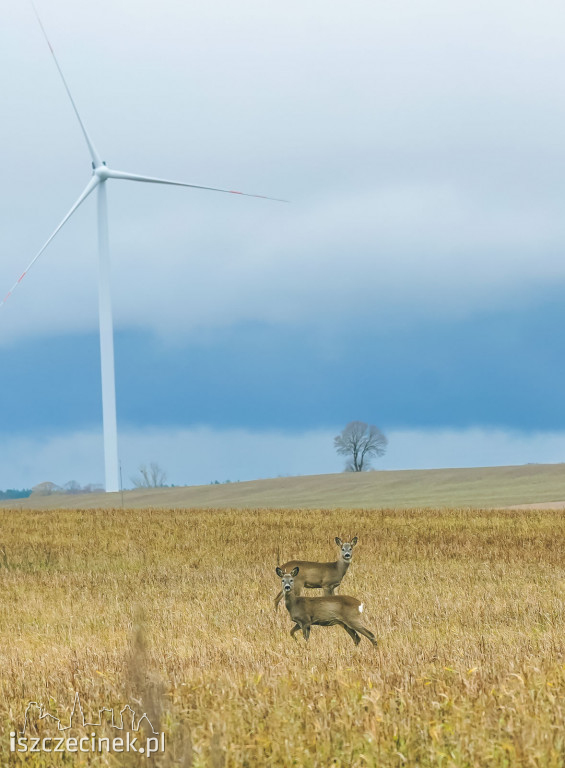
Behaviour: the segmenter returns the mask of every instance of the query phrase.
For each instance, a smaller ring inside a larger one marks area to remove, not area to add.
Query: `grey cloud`
[[[167,335],[225,326],[243,320],[311,324],[354,321],[365,306],[366,322],[380,322],[384,316],[416,317],[440,310],[449,316],[517,302],[540,301],[545,288],[565,279],[562,252],[565,242],[562,212],[565,114],[559,97],[565,62],[564,8],[558,3],[463,2],[385,3],[360,0],[344,7],[315,0],[272,5],[254,0],[202,4],[109,2],[77,4],[59,0],[39,6],[84,118],[97,145],[111,164],[129,170],[291,198],[291,206],[184,191],[112,185],[110,196],[116,320],[120,326],[151,328]],[[0,212],[0,289],[8,288],[78,195],[89,175],[89,161],[81,136],[31,11],[24,5],[14,6],[0,33],[0,79],[6,111],[0,134],[5,152]],[[90,199],[48,250],[1,313],[0,342],[6,344],[20,337],[96,327],[95,207]]]

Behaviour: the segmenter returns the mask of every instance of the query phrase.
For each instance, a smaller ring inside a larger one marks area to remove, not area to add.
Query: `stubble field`
[[[140,765],[148,761],[139,755],[10,753],[9,732],[22,729],[24,712],[30,700],[42,702],[51,713],[67,723],[76,691],[88,716],[105,706],[119,710],[126,704],[148,714],[155,728],[166,735],[166,754],[152,757],[151,764],[225,768],[344,766],[565,766],[565,524],[562,511],[402,510],[120,510],[0,510],[0,759],[2,765]],[[334,535],[347,539],[357,534],[360,540],[339,592],[356,596],[366,604],[365,622],[380,641],[376,651],[365,638],[357,648],[341,627],[313,627],[309,643],[288,636],[292,623],[282,602],[275,614],[272,601],[279,588],[275,565],[288,559],[334,560]]]

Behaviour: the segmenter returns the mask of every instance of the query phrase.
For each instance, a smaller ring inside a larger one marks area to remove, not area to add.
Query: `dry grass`
[[[133,510],[0,512],[0,728],[0,764],[33,766],[70,765],[73,757],[9,755],[7,731],[21,727],[24,709],[30,700],[40,700],[63,719],[68,716],[75,690],[80,692],[87,713],[128,702],[151,715],[167,735],[167,754],[155,764],[221,768],[345,766],[565,766],[565,559],[563,514],[555,511],[399,510],[395,511]],[[309,645],[289,639],[291,622],[282,604],[275,615],[272,602],[280,584],[274,573],[277,558],[331,559],[333,536],[361,538],[340,592],[360,597],[367,605],[366,622],[380,640],[378,651],[364,639],[357,649],[341,628],[313,627]],[[73,765],[125,765],[124,756],[93,757],[76,755]]]

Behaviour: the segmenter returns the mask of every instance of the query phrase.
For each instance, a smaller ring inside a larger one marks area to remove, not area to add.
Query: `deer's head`
[[[276,573],[281,579],[282,585],[282,589],[284,593],[289,593],[293,589],[294,585],[294,577],[298,574],[299,570],[299,566],[295,566],[290,573],[284,573],[282,569],[279,567],[276,568]]]
[[[335,538],[335,542],[340,549],[340,555],[341,559],[348,563],[351,561],[353,554],[353,549],[356,545],[358,541],[358,537],[356,536],[349,542],[344,542],[338,537]]]

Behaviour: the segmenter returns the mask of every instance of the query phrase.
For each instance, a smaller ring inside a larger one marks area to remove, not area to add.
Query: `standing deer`
[[[292,560],[279,567],[288,572],[298,565],[300,572],[300,577],[294,581],[295,595],[300,595],[302,588],[322,588],[324,595],[333,595],[334,591],[340,584],[352,560],[353,550],[358,540],[356,535],[350,543],[342,541],[339,537],[335,537],[335,542],[340,549],[339,559],[335,562],[323,563]],[[275,611],[283,595],[282,589],[275,598]]]
[[[372,632],[362,625],[361,620],[363,609],[363,604],[355,598],[341,595],[329,595],[318,597],[305,597],[297,595],[295,578],[299,573],[300,569],[297,565],[289,573],[285,573],[280,567],[275,568],[277,575],[281,578],[286,608],[295,624],[290,633],[294,640],[296,631],[302,630],[305,640],[308,641],[312,625],[330,626],[337,625],[342,626],[357,646],[361,642],[360,634],[366,636],[375,648],[378,642]]]

